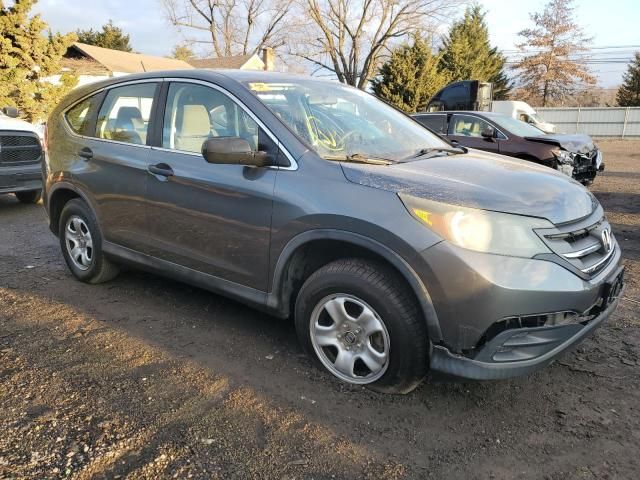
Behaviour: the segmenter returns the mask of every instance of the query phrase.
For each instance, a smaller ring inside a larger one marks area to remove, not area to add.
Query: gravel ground
[[[640,142],[601,142],[608,168],[591,187],[604,206],[624,251],[629,286],[617,312],[592,338],[548,368],[529,377],[499,382],[469,383],[430,378],[417,390],[407,396],[388,396],[340,384],[314,368],[298,347],[293,326],[206,292],[144,273],[126,272],[110,283],[92,287],[75,281],[66,269],[55,237],[48,231],[42,206],[22,206],[11,196],[0,196],[0,478],[183,478],[346,479],[351,478],[636,479],[640,470],[640,155]]]

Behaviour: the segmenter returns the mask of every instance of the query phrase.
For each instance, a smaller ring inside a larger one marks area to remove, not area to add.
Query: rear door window
[[[96,134],[97,138],[139,145],[146,145],[149,129],[150,118],[155,94],[158,83],[143,83],[114,88],[108,91],[98,115]]]

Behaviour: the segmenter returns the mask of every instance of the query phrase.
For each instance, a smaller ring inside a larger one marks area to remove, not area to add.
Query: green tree
[[[180,44],[175,46],[172,52],[171,58],[188,62],[190,60],[194,58],[194,53],[190,46],[184,44]]]
[[[636,52],[634,61],[628,65],[628,69],[623,76],[623,83],[618,90],[616,97],[616,99],[619,105],[624,107],[635,106],[640,106],[640,52]]]
[[[8,7],[0,0],[0,106],[13,106],[19,109],[22,117],[29,121],[43,121],[51,110],[69,90],[76,85],[77,79],[74,75],[66,73],[61,74],[59,82],[51,83],[50,77],[61,73],[61,61],[68,48],[76,39],[75,33],[64,35],[49,33],[44,35],[47,25],[38,15],[29,16],[36,0],[16,0]]]
[[[132,48],[130,44],[130,36],[124,32],[121,28],[114,25],[112,20],[109,20],[107,24],[103,25],[101,31],[96,31],[92,29],[86,30],[79,30],[76,32],[78,37],[79,42],[100,47],[128,52],[132,52]]]
[[[494,98],[498,100],[506,99],[512,87],[511,83],[504,70],[506,58],[495,47],[491,47],[485,17],[485,13],[479,5],[474,5],[466,10],[463,18],[452,25],[447,36],[443,40],[443,45],[440,50],[441,55],[440,69],[448,74],[451,81],[466,80],[476,80],[492,82]]]
[[[411,45],[407,44],[401,46],[392,51],[391,58],[381,66],[377,76],[371,82],[373,92],[379,97],[401,109],[407,112],[416,112],[419,106],[426,103],[435,93],[447,83],[448,79],[447,75],[439,72],[438,67],[440,57],[432,52],[431,48],[422,38],[415,36]]]

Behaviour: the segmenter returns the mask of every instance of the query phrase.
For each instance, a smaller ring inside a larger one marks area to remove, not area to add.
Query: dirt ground
[[[127,272],[110,283],[92,287],[75,281],[64,264],[56,238],[48,231],[42,206],[22,206],[11,196],[0,196],[0,478],[136,478],[393,479],[397,478],[498,479],[638,479],[640,468],[640,142],[601,142],[608,168],[591,187],[604,206],[625,254],[628,288],[617,312],[594,336],[552,366],[529,377],[497,382],[469,383],[430,378],[409,396],[389,396],[341,384],[313,367],[298,346],[292,324],[269,317],[231,301],[185,285],[143,273]]]

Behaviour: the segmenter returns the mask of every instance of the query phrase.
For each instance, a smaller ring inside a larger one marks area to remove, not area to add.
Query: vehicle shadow
[[[640,193],[618,192],[603,192],[595,190],[593,193],[601,204],[607,213],[615,213],[640,214]]]
[[[598,174],[598,177],[602,176],[603,177],[615,177],[627,179],[640,179],[640,172],[610,171],[606,170],[603,172]]]

